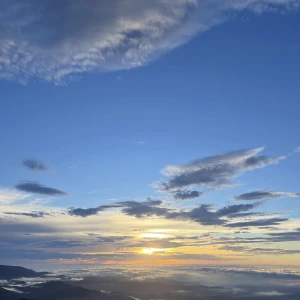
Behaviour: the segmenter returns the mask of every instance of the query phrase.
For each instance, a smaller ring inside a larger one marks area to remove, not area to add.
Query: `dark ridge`
[[[22,267],[14,266],[0,265],[0,280],[8,280],[20,278],[25,277],[43,277],[48,274],[50,273],[46,272],[38,272],[28,269]]]

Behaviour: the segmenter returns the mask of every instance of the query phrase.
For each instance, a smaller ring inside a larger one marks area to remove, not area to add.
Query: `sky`
[[[156,0],[99,0],[73,1],[1,0],[0,5],[0,126],[1,130],[0,223],[0,264],[43,265],[128,265],[135,264],[156,265],[193,264],[238,265],[300,265],[300,207],[299,166],[300,154],[299,125],[299,52],[300,0]]]

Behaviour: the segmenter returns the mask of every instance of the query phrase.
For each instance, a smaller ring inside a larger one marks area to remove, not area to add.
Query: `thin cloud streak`
[[[26,168],[36,172],[44,172],[49,170],[49,168],[42,162],[38,160],[34,159],[27,159],[22,162],[23,166],[26,167]]]
[[[234,201],[243,201],[256,200],[254,201],[261,200],[274,200],[284,198],[300,198],[300,193],[298,192],[294,193],[286,192],[281,192],[270,190],[258,190],[249,192],[236,196],[232,197]]]

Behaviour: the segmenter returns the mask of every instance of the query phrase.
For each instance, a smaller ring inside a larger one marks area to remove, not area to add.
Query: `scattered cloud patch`
[[[299,242],[300,240],[300,228],[299,228],[294,231],[279,232],[273,233],[268,233],[268,234],[271,238],[272,242]]]
[[[234,223],[230,223],[225,225],[227,227],[252,227],[267,226],[278,225],[285,221],[289,221],[288,220],[287,218],[270,218],[268,219],[263,219],[251,221],[238,222]]]
[[[174,199],[177,200],[191,200],[199,198],[205,194],[203,192],[195,191],[178,191],[174,193]]]
[[[34,182],[25,182],[18,184],[16,187],[16,189],[20,191],[29,193],[46,195],[53,196],[63,196],[67,195],[66,193],[60,190],[42,185],[38,183]]]
[[[100,212],[108,209],[115,208],[121,208],[121,210],[124,214],[134,216],[138,218],[144,217],[159,216],[163,216],[168,213],[168,209],[159,207],[163,201],[157,200],[148,199],[144,201],[132,201],[118,202],[114,204],[108,205],[104,205],[94,208],[76,208],[69,210],[69,214],[73,216],[77,216],[86,217],[96,215]]]
[[[0,189],[0,204],[8,204],[21,200],[22,200],[29,196],[28,195],[18,191],[9,189]]]
[[[290,249],[274,248],[250,248],[243,246],[237,246],[225,245],[221,247],[218,249],[228,251],[237,252],[261,254],[267,254],[284,255],[299,254],[300,252],[300,250],[299,249],[295,250]]]
[[[275,191],[271,190],[258,190],[249,192],[236,196],[233,197],[233,200],[237,201],[260,200],[274,200],[282,198],[295,198],[299,197],[300,199],[300,193],[298,192],[296,193],[280,192]]]
[[[25,213],[13,212],[7,212],[4,214],[9,215],[22,216],[34,218],[43,218],[50,215],[49,213],[45,213],[45,212],[40,211],[38,212]]]
[[[242,212],[247,212],[257,207],[259,203],[248,204],[232,205],[227,206],[218,210],[213,210],[212,205],[207,204],[203,204],[197,207],[189,209],[177,210],[170,208],[163,207],[163,201],[148,199],[144,201],[130,201],[120,202],[110,205],[105,205],[94,208],[75,208],[68,211],[69,215],[74,216],[87,217],[95,215],[102,211],[112,208],[119,208],[123,214],[139,218],[158,217],[171,220],[171,219],[175,220],[192,221],[204,225],[209,225],[214,226],[227,224],[226,216],[228,218]]]
[[[38,172],[44,172],[49,170],[49,168],[42,162],[38,160],[32,159],[27,159],[22,162],[23,166],[33,171]]]
[[[283,156],[264,156],[258,155],[265,148],[255,148],[255,149],[235,151],[200,159],[192,162],[186,165],[171,165],[162,170],[162,174],[170,178],[168,181],[161,183],[154,184],[155,187],[164,192],[173,192],[179,189],[182,189],[197,186],[209,188],[220,188],[235,184],[232,180],[247,171],[265,167],[272,164],[276,164],[287,157]]]

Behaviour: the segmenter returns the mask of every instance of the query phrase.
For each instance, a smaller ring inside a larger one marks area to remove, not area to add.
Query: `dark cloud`
[[[254,203],[256,204],[248,204],[234,205],[230,205],[225,207],[221,209],[217,212],[219,216],[227,216],[235,214],[242,212],[246,212],[251,210],[255,208],[260,204],[258,203]]]
[[[87,217],[91,216],[99,214],[97,213],[112,208],[119,208],[123,206],[118,204],[113,204],[111,205],[105,205],[99,206],[95,208],[71,208],[68,212],[69,215],[74,216]]]
[[[134,216],[138,218],[158,216],[158,217],[162,216],[163,217],[169,213],[169,209],[163,208],[164,207],[159,207],[162,203],[162,201],[152,200],[145,200],[147,201],[138,202],[134,201],[122,202],[116,203],[123,206],[122,212],[127,215]]]
[[[230,217],[230,216],[240,212],[252,210],[258,206],[257,202],[256,204],[238,205],[230,205],[214,212],[211,205],[204,204],[194,209],[177,212],[169,212],[166,216],[166,218],[171,219],[175,219],[190,220],[198,223],[204,225],[224,225],[228,222],[221,217]]]
[[[225,221],[221,219],[217,213],[211,210],[212,205],[208,205],[204,204],[198,207],[188,211],[184,211],[171,213],[166,216],[169,219],[177,219],[191,221],[196,222],[203,225],[221,225],[225,224]]]
[[[213,210],[213,205],[203,204],[195,208],[176,211],[177,210],[173,209],[162,207],[163,201],[148,199],[144,201],[132,201],[118,202],[114,204],[101,206],[94,208],[74,208],[69,210],[69,215],[75,216],[86,217],[99,214],[97,213],[112,208],[120,208],[122,213],[139,218],[154,217],[160,217],[168,219],[191,221],[204,225],[223,225],[227,224],[227,220],[223,218],[225,217],[229,218],[242,212],[246,212],[255,208],[260,204],[258,203],[249,204],[231,205],[227,206],[218,210]],[[239,217],[243,216],[242,214],[237,216]]]
[[[126,258],[126,256],[133,255],[129,254],[128,255],[124,254],[91,254],[69,253],[65,253],[53,252],[31,249],[33,250],[19,249],[10,249],[12,248],[0,247],[0,256],[2,261],[5,262],[6,260],[13,259],[20,260],[20,259],[24,260],[41,261],[51,260],[70,259],[88,259],[86,260],[96,259],[105,261],[106,260],[117,259],[121,260]]]
[[[4,214],[10,215],[23,216],[35,218],[43,218],[47,216],[51,216],[49,215],[51,214],[43,212],[39,211],[40,212],[23,213],[11,212],[7,212]]]
[[[230,152],[197,160],[187,165],[182,165],[168,166],[161,172],[170,178],[169,180],[163,183],[160,183],[153,185],[162,191],[171,192],[175,190],[186,188],[193,186],[200,186],[210,188],[219,188],[234,184],[231,180],[247,171],[265,167],[271,164],[276,164],[286,157],[280,156],[281,157],[258,156],[258,155],[264,148],[255,148],[257,149],[243,150]]]
[[[289,220],[286,218],[272,218],[268,219],[264,219],[251,221],[247,221],[234,223],[230,223],[225,225],[227,227],[245,227],[243,226],[251,227],[270,226],[274,225],[278,225],[282,223],[283,222]]]
[[[121,208],[121,210],[124,214],[134,216],[138,218],[144,217],[159,216],[163,216],[168,213],[168,209],[159,207],[162,203],[162,201],[156,200],[146,199],[148,200],[137,202],[139,201],[132,201],[118,202],[114,204],[109,205],[105,205],[99,206],[95,208],[85,208],[87,209],[80,208],[76,208],[69,210],[69,214],[73,216],[87,217],[89,216],[96,215],[100,212],[112,208]]]
[[[5,222],[1,222],[0,230],[0,234],[15,233],[21,234],[42,233],[53,233],[57,231],[56,227],[51,227],[40,224],[36,224],[17,222],[19,223],[12,223],[7,221]]]
[[[54,249],[57,248],[65,248],[80,247],[88,245],[83,241],[75,240],[54,240],[52,241],[45,241],[35,245],[42,248]]]
[[[24,182],[19,184],[15,187],[19,190],[24,192],[40,194],[44,195],[55,196],[63,196],[67,195],[66,193],[60,190],[53,188],[47,187],[35,182]]]
[[[271,254],[282,255],[299,254],[300,252],[299,248],[295,250],[293,249],[272,248],[271,247],[267,248],[255,247],[257,248],[250,248],[243,246],[239,246],[225,245],[221,247],[218,249],[223,250],[237,252],[251,253],[260,254]]]
[[[96,208],[85,208],[87,209],[81,208],[77,208],[71,209],[67,212],[72,216],[77,216],[86,217],[95,215],[99,214],[97,213],[104,210],[98,207]]]
[[[233,200],[237,201],[252,200],[273,200],[283,198],[293,198],[300,197],[300,193],[295,193],[279,192],[271,190],[255,190],[257,191],[253,191],[236,196],[233,197]]]
[[[271,238],[269,239],[273,242],[299,242],[300,240],[300,228],[294,231],[280,232],[272,233],[268,233],[268,234]]]
[[[78,239],[74,240],[56,239],[58,240],[43,241],[39,243],[35,242],[35,246],[41,248],[46,248],[50,249],[55,248],[66,248],[79,247],[94,246],[98,246],[102,244],[117,244],[126,240],[130,238],[126,236],[102,236],[95,234],[93,235],[88,235],[92,238],[79,240]]]
[[[229,218],[233,219],[236,218],[244,218],[255,217],[270,216],[274,216],[274,214],[267,213],[255,212],[250,212],[248,213],[238,213],[230,215]]]
[[[204,195],[204,193],[197,191],[176,191],[178,192],[174,193],[174,199],[177,200],[189,200],[196,199]]]
[[[29,169],[33,171],[40,172],[44,172],[49,170],[49,168],[42,162],[38,160],[32,159],[27,159],[22,162],[23,166],[24,166]]]

